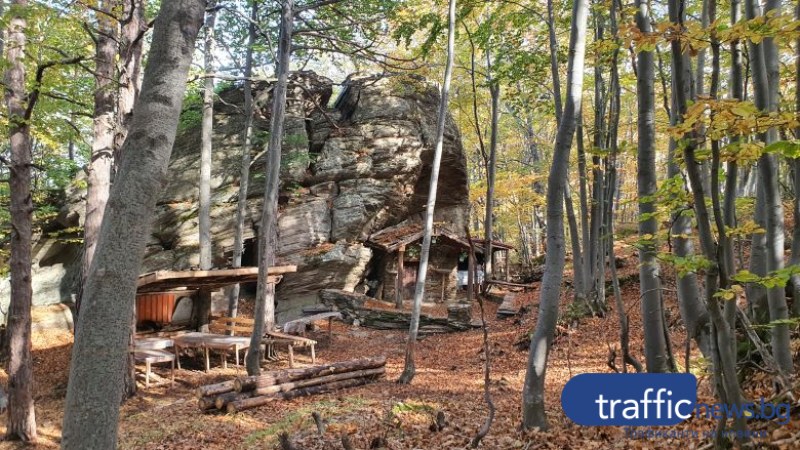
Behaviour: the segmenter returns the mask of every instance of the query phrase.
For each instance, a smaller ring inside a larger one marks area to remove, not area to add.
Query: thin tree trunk
[[[204,70],[207,75],[204,80],[203,100],[201,130],[201,150],[200,165],[198,226],[199,230],[199,260],[200,270],[212,270],[211,213],[211,177],[214,105],[214,78],[209,75],[214,73],[214,61],[216,9],[216,0],[208,0],[208,7],[205,18],[204,31]],[[208,332],[211,297],[211,292],[206,289],[201,289],[198,295],[198,303],[196,307],[195,326],[196,330],[202,332]]]
[[[658,246],[656,239],[658,232],[658,224],[655,217],[654,195],[657,191],[655,155],[654,68],[654,51],[639,51],[637,58],[638,140],[638,163],[637,179],[640,219],[639,224],[640,250],[639,248],[641,306],[645,343],[645,358],[648,372],[666,372],[670,370],[665,337],[662,307],[662,296],[657,257]],[[637,0],[636,24],[643,33],[651,32],[648,3],[643,0]]]
[[[164,3],[156,20],[149,61],[129,134],[123,146],[118,174],[110,194],[108,207],[84,291],[84,311],[80,316],[72,356],[64,417],[62,449],[81,450],[116,448],[121,388],[128,350],[129,326],[136,290],[136,282],[150,229],[154,208],[167,175],[167,168],[176,132],[196,37],[202,23],[205,0],[177,0]]]
[[[548,180],[547,199],[547,249],[545,263],[545,272],[542,282],[538,317],[535,331],[531,339],[527,369],[522,398],[523,428],[528,429],[535,427],[547,428],[544,388],[547,360],[558,316],[558,311],[565,258],[565,247],[563,225],[563,198],[569,163],[569,154],[576,126],[576,119],[580,106],[583,83],[583,77],[588,10],[587,0],[578,0],[573,4],[567,84],[568,88],[564,114],[557,133],[552,164]]]
[[[430,185],[426,207],[424,232],[414,296],[412,313],[406,349],[404,369],[398,381],[402,384],[409,384],[413,380],[415,373],[414,353],[418,332],[422,301],[424,293],[433,227],[433,222],[437,191],[439,173],[443,150],[444,131],[446,122],[450,83],[451,83],[455,46],[456,0],[449,0],[448,14],[449,20],[447,52],[447,59],[437,119],[437,131],[435,149],[431,172]]]
[[[236,221],[234,231],[234,244],[232,262],[232,267],[237,268],[241,267],[244,245],[243,239],[245,218],[247,214],[247,193],[249,186],[249,172],[251,156],[253,121],[253,106],[252,83],[250,79],[252,75],[253,57],[253,48],[255,44],[256,36],[255,24],[258,17],[258,2],[254,1],[251,8],[250,22],[248,28],[248,42],[246,51],[244,73],[244,103],[245,127],[243,135],[242,157],[237,205]],[[236,317],[238,313],[238,304],[240,292],[240,284],[235,284],[229,292],[228,303],[228,317]]]
[[[492,244],[494,233],[494,198],[497,158],[497,145],[499,130],[500,85],[489,76],[489,89],[491,97],[491,124],[489,154],[487,169],[486,209],[485,213],[484,226],[485,233],[484,252],[485,261],[484,270],[484,281],[482,291],[487,291],[489,286],[488,281],[494,278],[493,255],[493,248]],[[487,71],[491,71],[490,57],[487,51]]]
[[[24,55],[27,43],[25,34],[27,23],[24,14],[28,5],[27,0],[16,0],[11,3],[13,10],[7,30],[6,44],[8,65],[4,78],[10,145],[9,181],[11,226],[10,247],[10,262],[11,299],[8,310],[6,334],[8,341],[8,417],[6,439],[35,443],[37,436],[33,395],[33,363],[31,353],[31,320],[32,288],[31,281],[32,219],[33,207],[31,195],[31,141],[29,121],[27,115]]]
[[[273,329],[275,324],[275,306],[274,283],[268,283],[268,268],[275,263],[277,239],[277,218],[283,131],[284,127],[293,24],[293,0],[284,0],[281,9],[280,30],[276,64],[277,80],[272,95],[272,108],[268,149],[266,181],[261,221],[259,229],[259,269],[255,309],[255,322],[251,340],[250,350],[247,355],[246,364],[248,375],[260,375],[261,368],[262,352],[261,340],[264,333]]]
[[[756,201],[763,204],[766,220],[766,273],[773,273],[783,268],[784,223],[783,208],[778,185],[779,171],[776,155],[764,152],[759,159],[758,166],[760,177],[759,190],[761,195]],[[777,86],[769,86],[777,80],[777,53],[773,39],[767,38],[760,44],[750,43],[750,61],[753,80],[755,106],[762,112],[777,112]],[[771,329],[773,355],[780,370],[789,375],[793,374],[793,363],[790,345],[790,333],[789,324],[775,324]],[[766,290],[770,322],[788,319],[789,314],[784,289],[781,285]],[[754,0],[746,0],[745,7],[747,18],[752,19],[760,15]],[[777,132],[774,128],[769,130],[762,137],[766,145],[777,140]],[[765,13],[776,9],[777,5],[774,0],[769,0]]]
[[[742,407],[743,399],[736,373],[736,356],[729,344],[734,338],[730,327],[722,315],[718,299],[715,295],[717,291],[719,267],[717,257],[717,251],[710,225],[710,217],[706,206],[701,173],[696,161],[694,145],[695,135],[691,134],[687,138],[683,153],[693,197],[699,238],[703,254],[709,262],[710,267],[706,268],[706,286],[705,297],[711,319],[716,333],[715,352],[718,352],[719,362],[716,369],[722,376],[723,391],[719,394],[723,401],[733,403],[738,409]],[[688,83],[686,78],[688,69],[685,65],[686,58],[680,42],[671,41],[673,77],[673,91],[676,98],[674,114],[678,117],[683,117],[687,107],[688,96],[686,87]],[[683,28],[685,7],[684,0],[669,0],[668,5],[670,21]],[[746,433],[746,418],[740,417],[734,419],[736,431]]]
[[[118,54],[117,39],[117,25],[112,18],[105,14],[97,13],[98,29],[95,51],[95,78],[92,149],[91,159],[87,168],[86,214],[84,224],[84,245],[81,268],[81,278],[76,303],[76,311],[80,314],[83,290],[92,264],[109,194],[114,153],[115,105],[116,100],[115,93],[115,61]],[[112,11],[118,4],[117,0],[102,2],[99,7],[106,11]]]
[[[800,264],[800,226],[796,226],[800,223],[800,158],[796,158],[791,160],[790,164],[793,175],[793,181],[794,199],[792,203],[793,209],[793,217],[795,225],[792,235],[792,244],[790,264],[795,265]],[[795,87],[795,110],[796,114],[800,114],[800,36],[795,41],[795,72],[796,76]],[[791,313],[795,317],[800,317],[800,275],[793,275],[791,279],[792,285],[793,308]],[[795,20],[800,20],[800,3],[798,3],[795,9]],[[800,139],[800,127],[794,130],[795,139]]]

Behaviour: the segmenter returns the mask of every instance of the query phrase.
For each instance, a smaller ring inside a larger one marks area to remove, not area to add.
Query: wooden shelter
[[[147,273],[140,276],[137,283],[137,297],[136,304],[138,325],[148,322],[159,324],[172,323],[175,312],[182,298],[189,298],[192,303],[192,316],[207,315],[209,311],[201,312],[197,311],[198,303],[197,298],[201,298],[205,295],[210,299],[210,292],[233,284],[255,282],[258,277],[258,267],[245,267],[234,269],[171,271],[159,271]],[[296,265],[270,267],[268,273],[268,282],[279,283],[283,274],[297,271]],[[207,318],[198,320],[207,322]]]
[[[419,265],[419,256],[424,230],[423,224],[418,222],[400,224],[377,232],[370,236],[366,244],[375,250],[373,261],[375,265],[370,276],[372,282],[378,281],[373,296],[398,303],[406,299],[413,298]],[[467,270],[468,256],[470,244],[467,239],[456,234],[442,224],[434,224],[428,270],[423,301],[441,303],[455,301],[458,290],[457,274],[459,270]],[[511,246],[498,242],[493,248],[493,252],[506,252],[505,260],[508,260],[507,253]],[[476,242],[475,249],[482,262],[483,256],[483,245]]]

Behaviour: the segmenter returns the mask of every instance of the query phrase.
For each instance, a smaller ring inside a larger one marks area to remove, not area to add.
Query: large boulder
[[[279,264],[296,264],[299,272],[285,275],[277,290],[279,322],[300,314],[303,306],[314,304],[319,289],[343,289],[351,291],[362,282],[374,256],[364,242],[369,235],[424,211],[434,150],[439,92],[435,86],[418,77],[403,75],[347,78],[332,107],[333,81],[310,72],[298,72],[291,75],[282,153],[281,190],[278,222]],[[185,110],[170,162],[169,179],[157,207],[142,270],[183,270],[198,267],[198,184],[200,144],[199,106]],[[244,123],[242,88],[234,87],[222,92],[215,106],[211,188],[212,194],[212,252],[215,267],[228,267],[232,252],[239,185]],[[257,239],[264,188],[266,156],[264,150],[270,118],[271,88],[265,83],[255,85],[256,115],[245,224],[245,245],[244,265],[256,265]],[[436,220],[449,222],[453,229],[463,229],[468,209],[468,189],[466,161],[456,124],[447,117]],[[34,274],[37,303],[67,302],[74,291],[75,268],[81,248],[75,243],[58,266]],[[68,192],[68,202],[59,217],[60,227],[82,225],[84,211],[82,191]],[[0,302],[7,303],[7,289],[0,282]]]

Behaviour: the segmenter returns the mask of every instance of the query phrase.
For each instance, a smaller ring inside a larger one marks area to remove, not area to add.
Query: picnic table
[[[178,369],[181,369],[179,356],[181,348],[199,348],[203,349],[205,357],[205,369],[207,373],[210,369],[209,350],[213,349],[226,351],[233,350],[236,356],[236,365],[239,366],[239,350],[248,349],[250,344],[250,337],[234,336],[230,336],[212,333],[191,332],[173,337],[175,356],[177,360]],[[223,368],[227,368],[226,354],[222,355],[222,364]]]
[[[174,372],[176,355],[164,350],[173,346],[173,340],[168,338],[151,337],[153,338],[147,338],[137,339],[134,343],[133,354],[136,361],[145,363],[145,387],[149,387],[150,383],[151,365],[155,363],[164,363],[169,362],[171,365],[171,378],[174,383]]]

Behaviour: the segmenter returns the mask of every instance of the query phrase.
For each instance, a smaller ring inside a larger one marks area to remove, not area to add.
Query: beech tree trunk
[[[765,215],[766,273],[772,273],[783,268],[784,226],[783,208],[778,184],[779,168],[776,155],[764,152],[759,158],[758,167],[760,177],[758,202],[762,204]],[[777,83],[777,51],[772,38],[766,38],[761,44],[749,43],[751,72],[753,77],[754,103],[759,110],[765,112],[777,112],[778,94],[772,83]],[[790,345],[790,330],[788,324],[778,324],[771,327],[772,352],[779,369],[786,374],[793,374],[793,363]],[[770,322],[788,319],[788,308],[783,285],[767,289],[767,300]],[[746,18],[752,19],[760,15],[758,6],[754,0],[745,0]],[[776,141],[778,137],[776,129],[771,129],[761,136],[766,145]],[[772,0],[767,2],[766,12],[776,9],[779,2]]]
[[[710,267],[706,268],[705,285],[705,298],[715,333],[714,351],[718,356],[715,371],[721,375],[721,385],[722,391],[718,393],[721,400],[741,408],[743,399],[736,372],[736,356],[730,343],[734,338],[732,329],[721,313],[719,298],[715,296],[719,283],[719,265],[716,245],[711,229],[710,216],[706,204],[702,176],[696,160],[694,144],[697,137],[691,132],[686,138],[683,154],[693,198],[698,234],[703,254],[708,261]],[[675,116],[682,117],[686,113],[688,97],[685,87],[689,85],[686,77],[690,70],[685,64],[687,58],[680,42],[671,41],[673,81],[673,90],[675,97]],[[684,0],[669,0],[668,5],[670,21],[680,27],[684,28],[684,17],[685,5]],[[734,419],[736,430],[742,433],[746,432],[747,425],[744,417]]]
[[[80,315],[84,287],[93,261],[100,229],[108,200],[113,162],[116,115],[115,114],[116,99],[115,92],[117,45],[117,23],[105,13],[96,14],[98,25],[97,39],[95,49],[95,78],[92,149],[91,159],[87,167],[86,214],[84,224],[84,244],[81,268],[81,277],[76,304],[76,309]],[[98,6],[109,14],[118,4],[117,0],[101,2]]]
[[[639,225],[640,248],[639,252],[640,268],[640,292],[645,344],[645,359],[648,372],[668,372],[670,368],[665,337],[665,326],[663,319],[661,283],[657,258],[658,247],[656,239],[658,232],[658,225],[655,215],[656,209],[653,197],[657,190],[657,177],[655,159],[655,105],[654,74],[655,64],[653,51],[640,51],[637,56],[638,141],[638,151],[637,180],[640,218]],[[651,32],[648,3],[643,0],[637,0],[636,24],[643,33]]]
[[[118,67],[119,75],[119,84],[117,88],[117,117],[116,121],[113,163],[119,161],[121,149],[127,136],[132,119],[134,105],[141,89],[141,75],[144,35],[148,28],[145,16],[145,7],[144,0],[125,1],[122,10],[123,21],[121,26],[119,52],[120,63]],[[134,354],[128,353],[128,367],[125,373],[123,398],[130,398],[137,392]],[[130,324],[129,345],[133,346],[136,330],[136,314],[135,310],[131,313]],[[114,174],[114,170],[112,166],[112,179]]]
[[[243,88],[244,96],[245,127],[243,135],[242,157],[237,205],[236,221],[234,231],[234,244],[232,262],[232,267],[237,268],[241,267],[244,245],[243,239],[245,218],[247,213],[247,193],[249,186],[249,170],[250,172],[253,120],[253,105],[252,84],[253,48],[255,44],[256,36],[255,24],[258,16],[258,2],[254,1],[251,8],[250,22],[248,28],[248,42],[246,51],[244,73],[245,80]],[[238,304],[240,292],[240,284],[232,285],[228,298],[228,317],[236,317],[238,313]]]
[[[216,9],[216,0],[208,0],[208,8],[206,12],[204,28],[204,66],[205,76],[204,81],[201,132],[201,141],[198,224],[199,232],[199,260],[200,270],[212,270],[211,218],[210,214],[211,204],[211,180],[214,98],[214,61]],[[196,309],[195,327],[198,332],[208,332],[211,303],[211,292],[206,289],[201,289],[198,294]]]
[[[398,381],[402,384],[410,384],[415,374],[414,353],[419,327],[422,302],[424,295],[427,268],[429,260],[439,173],[443,150],[444,131],[446,123],[449,91],[451,81],[455,49],[456,0],[449,0],[448,16],[449,20],[447,52],[447,59],[437,119],[437,130],[434,157],[432,165],[429,191],[426,207],[424,231],[418,271],[412,312],[406,349],[404,369]],[[486,258],[491,259],[490,254]]]
[[[792,204],[793,208],[793,216],[795,224],[800,224],[800,158],[794,158],[790,163],[792,169],[793,179],[794,200]],[[796,76],[795,93],[795,110],[796,114],[800,113],[800,36],[795,40],[795,72]],[[793,308],[791,312],[793,317],[800,317],[800,275],[793,275],[791,279],[792,285]],[[791,264],[794,265],[800,264],[800,226],[794,226],[792,234]],[[795,9],[795,20],[800,20],[800,3],[798,3]],[[800,139],[800,127],[794,130],[795,139]]]
[[[255,322],[251,340],[250,350],[247,355],[246,364],[248,375],[259,375],[261,371],[260,363],[263,357],[262,352],[261,339],[265,332],[273,329],[275,324],[274,283],[268,283],[268,268],[275,263],[277,239],[277,222],[281,150],[285,114],[288,78],[291,50],[293,22],[293,0],[284,0],[281,9],[280,30],[276,63],[277,79],[272,95],[272,109],[268,147],[266,182],[261,223],[259,230],[259,271],[257,287],[255,311]]]
[[[484,224],[485,237],[484,248],[484,280],[482,292],[488,291],[489,286],[488,281],[496,277],[494,275],[495,268],[493,266],[493,249],[492,242],[494,234],[494,198],[497,158],[497,145],[499,130],[499,115],[500,87],[497,81],[492,79],[490,74],[488,80],[491,99],[491,124],[489,154],[487,169],[487,179],[486,206]],[[487,49],[487,71],[491,73],[491,66],[490,57]]]
[[[37,438],[33,396],[33,363],[31,353],[31,313],[32,297],[31,274],[32,219],[33,207],[31,193],[31,141],[29,119],[27,115],[24,55],[26,44],[25,34],[27,23],[24,14],[28,5],[27,0],[13,0],[6,41],[8,67],[4,75],[5,97],[8,113],[10,149],[9,179],[11,227],[10,246],[10,266],[11,299],[8,310],[6,335],[8,342],[8,417],[6,439],[21,440],[25,442],[35,442]]]
[[[64,417],[62,448],[79,450],[116,448],[121,389],[128,353],[129,325],[134,303],[136,284],[156,202],[166,181],[168,163],[175,137],[196,37],[202,23],[206,2],[202,0],[176,0],[163,3],[155,24],[151,50],[139,100],[136,105],[131,127],[122,149],[118,173],[110,195],[105,218],[98,240],[93,262],[84,290],[84,312],[80,316],[72,356]]]
[[[569,163],[569,156],[576,125],[576,119],[580,106],[582,92],[588,10],[587,0],[578,0],[573,3],[567,83],[568,88],[562,120],[557,133],[552,164],[548,180],[547,195],[547,250],[545,258],[545,271],[542,281],[538,316],[535,330],[531,339],[527,369],[522,398],[523,428],[528,429],[535,427],[547,429],[546,411],[544,403],[545,391],[544,387],[547,359],[554,334],[557,319],[565,259],[565,248],[563,222],[563,203],[565,186]]]

